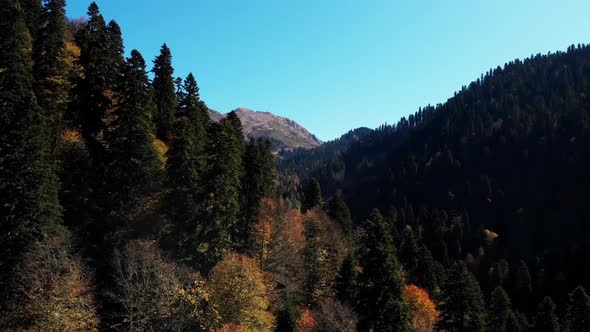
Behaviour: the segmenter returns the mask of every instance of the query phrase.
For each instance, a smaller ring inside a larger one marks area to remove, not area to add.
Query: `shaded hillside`
[[[406,224],[414,230],[414,235],[430,249],[436,260],[444,264],[469,257],[483,289],[487,291],[500,284],[509,290],[519,309],[526,312],[545,295],[550,294],[564,303],[568,291],[580,283],[589,286],[590,275],[577,267],[578,263],[590,260],[590,209],[587,203],[590,198],[590,179],[587,175],[590,162],[590,48],[586,46],[571,46],[568,51],[534,56],[523,61],[517,60],[491,70],[441,105],[425,107],[392,126],[385,125],[350,145],[342,154],[335,152],[318,157],[315,150],[289,155],[298,162],[287,159],[279,165],[285,171],[317,178],[328,197],[341,190],[357,221],[362,220],[374,206],[389,216],[401,235]],[[533,277],[533,293],[526,296],[518,292],[516,274],[507,271],[523,264]],[[498,264],[505,264],[506,274],[497,280]]]
[[[319,146],[323,142],[293,120],[275,115],[269,112],[259,112],[244,108],[239,108],[234,110],[242,122],[243,130],[246,137],[264,137],[269,139],[277,150],[285,149],[308,148]],[[211,119],[216,122],[223,118],[225,115],[209,108],[209,114]]]

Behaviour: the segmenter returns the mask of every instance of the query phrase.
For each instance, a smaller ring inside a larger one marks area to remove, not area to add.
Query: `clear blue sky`
[[[590,42],[590,0],[430,0],[294,0],[98,0],[98,4],[106,20],[115,19],[122,27],[127,52],[138,48],[150,64],[164,41],[171,47],[176,76],[184,76],[192,71],[197,78],[202,97],[211,108],[224,112],[240,107],[270,112],[293,119],[324,140],[336,138],[350,129],[362,126],[375,127],[385,122],[394,123],[402,116],[415,112],[419,106],[443,102],[462,86],[467,84],[489,69],[514,59],[527,57],[532,54],[565,49],[572,44]],[[90,0],[69,0],[68,17],[84,16]]]

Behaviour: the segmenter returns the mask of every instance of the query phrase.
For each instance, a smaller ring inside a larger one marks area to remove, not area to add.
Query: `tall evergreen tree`
[[[582,286],[577,286],[569,296],[569,302],[567,314],[567,327],[569,331],[574,332],[572,331],[589,332],[590,330],[590,298]]]
[[[210,136],[209,154],[210,158],[207,165],[205,186],[206,194],[206,215],[204,223],[198,233],[199,245],[198,253],[202,253],[201,263],[205,271],[214,266],[221,257],[224,249],[233,246],[236,232],[240,208],[240,195],[243,170],[242,163],[243,136],[241,132],[241,124],[238,128],[232,118],[238,118],[233,111],[227,117],[211,127]]]
[[[117,94],[121,92],[119,91],[124,83],[125,68],[126,66],[124,55],[124,47],[121,29],[117,22],[113,20],[110,20],[106,27],[107,41],[109,54],[108,58],[109,64],[107,81],[108,81],[109,92],[111,95],[111,99],[116,100]]]
[[[4,302],[5,291],[10,290],[10,282],[6,278],[22,252],[32,242],[38,239],[46,226],[61,223],[61,208],[58,201],[58,181],[55,171],[55,165],[50,154],[44,115],[38,106],[33,91],[33,80],[31,50],[31,39],[27,27],[24,14],[17,0],[0,1],[0,69],[0,156],[0,188],[2,192],[0,196],[0,241],[2,245],[0,251],[0,287],[2,298],[0,303]]]
[[[66,21],[65,12],[65,0],[48,0],[45,4],[43,14],[43,24],[41,24],[38,35],[33,47],[35,64],[34,66],[35,86],[36,95],[39,103],[47,114],[48,124],[50,131],[52,143],[57,137],[57,133],[63,129],[63,119],[65,110],[69,101],[69,96],[71,85],[68,75],[68,69],[66,61],[65,46]]]
[[[534,325],[532,330],[536,332],[560,332],[560,325],[557,318],[555,310],[557,309],[553,301],[550,297],[545,297],[538,306],[537,313],[534,320]]]
[[[40,27],[42,27],[43,23],[42,4],[42,0],[19,0],[26,26],[33,41],[37,38]]]
[[[251,244],[248,235],[251,234],[251,229],[258,220],[262,199],[266,197],[272,197],[274,193],[275,183],[275,168],[274,157],[272,154],[272,145],[268,139],[261,138],[257,139],[251,138],[246,145],[244,152],[244,173],[242,178],[241,207],[241,212],[240,225],[236,229],[236,241],[241,246],[249,248]]]
[[[196,266],[200,265],[197,258],[200,241],[197,236],[205,224],[206,213],[205,208],[206,194],[204,181],[206,168],[208,139],[207,134],[208,114],[204,112],[204,104],[199,98],[197,83],[193,75],[189,74],[183,84],[180,84],[178,117],[174,125],[174,130],[167,156],[166,172],[167,178],[166,213],[171,224],[170,234],[164,240],[164,246],[174,249],[178,258],[189,262]]]
[[[171,52],[167,45],[163,44],[160,50],[160,54],[154,59],[152,72],[154,73],[153,85],[154,89],[154,99],[156,106],[156,111],[154,115],[154,122],[156,126],[157,137],[162,140],[168,141],[172,133],[177,104],[174,81],[173,76],[174,70],[172,66],[172,57]]]
[[[106,25],[97,5],[93,2],[88,9],[89,20],[84,28],[77,33],[76,42],[80,47],[80,53],[79,62],[84,72],[83,79],[77,84],[76,101],[76,108],[79,113],[78,120],[83,135],[96,162],[100,162],[100,157],[103,149],[100,138],[106,128],[105,119],[112,106],[112,101],[109,97],[109,93],[111,81],[108,76],[112,71],[112,64],[109,39]]]
[[[350,210],[345,202],[342,198],[341,194],[338,193],[328,201],[328,215],[341,226],[347,238],[351,240],[352,238],[352,220]]]
[[[305,192],[301,207],[302,212],[304,212],[315,207],[321,208],[323,206],[323,202],[320,184],[314,177],[310,181]]]
[[[359,276],[359,304],[358,309],[361,316],[361,328],[366,329],[372,328],[377,331],[408,331],[409,310],[403,300],[403,283],[399,264],[397,260],[395,247],[388,224],[384,220],[379,211],[374,209],[365,224],[366,237],[363,242],[363,248],[359,256],[359,260],[362,270]]]
[[[492,293],[491,296],[489,308],[488,310],[487,331],[494,331],[503,332],[508,330],[508,322],[510,318],[514,315],[511,308],[511,303],[507,293],[505,291],[501,286],[497,286]]]
[[[440,309],[441,313],[438,324],[438,328],[448,331],[483,331],[485,326],[485,310],[483,298],[479,284],[471,272],[467,270],[466,266],[462,263],[455,263],[451,268],[445,284],[443,290]]]
[[[145,209],[145,200],[157,189],[160,182],[160,169],[161,165],[153,144],[154,137],[150,117],[153,107],[148,79],[144,59],[138,51],[133,50],[127,62],[122,89],[122,97],[117,108],[113,114],[112,129],[108,132],[107,139],[109,143],[109,163],[108,167],[109,193],[109,199],[111,211],[110,215],[115,218],[117,222],[126,222],[133,215]],[[112,225],[114,229],[117,225]]]

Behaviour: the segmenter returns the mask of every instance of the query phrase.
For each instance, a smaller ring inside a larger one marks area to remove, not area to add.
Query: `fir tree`
[[[304,212],[308,210],[316,207],[321,208],[323,204],[321,189],[320,184],[315,178],[311,179],[307,187],[301,206],[302,211]]]
[[[242,175],[243,171],[242,164],[242,148],[243,138],[240,127],[236,128],[236,124],[231,120],[233,111],[227,117],[211,127],[209,153],[210,158],[205,175],[206,207],[207,207],[205,221],[198,233],[199,252],[202,257],[200,261],[205,271],[214,266],[221,257],[224,249],[233,246],[234,237],[236,233],[240,207],[240,196]]]
[[[110,83],[109,75],[112,71],[112,63],[109,40],[106,25],[97,5],[93,2],[88,9],[89,20],[84,28],[77,33],[76,42],[80,47],[80,53],[79,62],[84,71],[83,79],[77,84],[76,101],[76,108],[79,113],[78,120],[84,137],[95,162],[100,163],[103,149],[100,137],[106,128],[105,119],[112,106],[112,101],[109,97]]]
[[[158,188],[160,163],[153,144],[154,137],[150,117],[153,107],[151,99],[150,88],[145,66],[145,62],[139,51],[133,50],[127,62],[122,89],[122,98],[114,114],[112,129],[108,132],[107,139],[109,143],[109,158],[110,162],[108,167],[109,191],[112,213],[119,222],[127,222],[129,217],[145,209],[145,200]]]
[[[181,88],[179,104],[178,117],[174,125],[173,135],[170,141],[170,147],[167,153],[167,162],[166,167],[168,192],[166,196],[166,213],[171,224],[168,236],[163,241],[164,247],[174,249],[178,258],[189,262],[198,267],[197,257],[199,242],[197,235],[204,227],[206,215],[204,203],[206,199],[205,182],[205,177],[208,140],[206,129],[209,121],[208,114],[203,111],[204,105],[199,98],[198,87],[193,75],[189,74]]]
[[[567,314],[567,326],[569,331],[590,332],[590,297],[586,293],[585,289],[581,286],[576,287],[569,296],[569,302]]]
[[[534,325],[532,330],[536,332],[560,332],[560,325],[557,318],[555,311],[556,307],[554,303],[550,297],[545,297],[538,306],[537,313],[534,320]]]
[[[483,298],[480,287],[476,279],[463,263],[455,263],[451,268],[445,284],[443,288],[442,298],[440,307],[441,313],[438,324],[438,328],[448,331],[483,331],[485,326],[484,314],[485,310]]]
[[[341,194],[337,193],[336,195],[329,200],[327,210],[328,208],[328,215],[341,226],[348,240],[352,240],[352,220],[350,210],[345,202],[342,198]]]
[[[66,62],[65,45],[66,22],[65,11],[65,0],[50,0],[46,2],[43,13],[43,22],[40,26],[39,32],[34,44],[34,57],[35,63],[34,67],[35,85],[35,90],[39,105],[42,106],[47,114],[48,125],[50,129],[51,141],[54,142],[58,134],[63,128],[63,123],[64,113],[70,98],[69,96],[71,85],[68,75],[68,70]]]
[[[403,301],[403,283],[400,268],[396,256],[396,251],[388,224],[384,220],[378,210],[373,210],[365,224],[366,237],[363,242],[364,246],[359,258],[362,270],[359,276],[359,311],[363,318],[360,323],[362,328],[367,329],[372,328],[377,331],[408,331],[409,313],[407,306]]]
[[[496,331],[500,332],[508,330],[508,320],[514,318],[515,321],[517,319],[512,312],[511,307],[511,303],[508,295],[501,286],[497,286],[494,290],[491,295],[490,303],[488,311],[487,331]]]
[[[257,139],[251,138],[246,145],[244,152],[244,172],[242,180],[241,207],[241,218],[239,227],[237,229],[236,240],[241,246],[250,247],[251,243],[248,237],[258,219],[262,199],[266,197],[272,197],[274,193],[275,183],[275,172],[274,157],[272,154],[272,144],[266,139],[261,138]]]
[[[162,140],[168,141],[172,133],[177,104],[173,75],[174,71],[172,64],[172,57],[171,52],[167,45],[163,44],[160,50],[160,54],[153,61],[154,66],[152,70],[154,74],[153,84],[154,90],[154,99],[156,106],[156,111],[154,115],[154,122],[156,126],[157,137]]]
[[[47,132],[44,115],[38,106],[33,91],[32,59],[30,55],[31,39],[27,28],[24,14],[17,0],[0,1],[0,69],[0,131],[0,183],[2,194],[0,198],[0,241],[2,245],[0,251],[0,280],[2,296],[6,295],[5,291],[10,289],[10,284],[5,278],[22,252],[32,242],[40,238],[41,234],[47,227],[61,222],[61,208],[58,201],[58,181],[55,171],[55,164],[49,150]]]

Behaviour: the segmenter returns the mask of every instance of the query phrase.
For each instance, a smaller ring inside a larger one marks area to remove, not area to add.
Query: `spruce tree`
[[[163,44],[160,50],[160,54],[154,59],[152,72],[154,73],[153,85],[154,89],[154,99],[156,106],[156,111],[154,115],[154,121],[156,128],[157,137],[162,140],[168,141],[171,136],[174,122],[177,104],[174,81],[173,76],[174,70],[172,66],[172,57],[171,52],[167,45]]]
[[[127,222],[129,217],[145,209],[145,200],[157,189],[160,182],[160,161],[153,145],[154,137],[150,117],[153,106],[144,59],[138,51],[133,50],[127,61],[122,88],[122,98],[113,115],[112,127],[107,136],[109,144],[108,186],[109,190],[109,199],[111,211],[110,215],[115,218],[117,222]],[[117,225],[112,225],[114,230]]]
[[[272,154],[272,145],[268,139],[261,138],[257,139],[251,138],[246,145],[244,152],[244,173],[242,178],[241,209],[241,213],[240,224],[237,228],[236,241],[239,245],[247,248],[251,245],[249,237],[252,228],[258,219],[262,199],[268,197],[272,197],[274,193],[275,183],[275,168],[274,157]]]
[[[35,90],[39,105],[43,108],[47,115],[48,125],[50,129],[51,141],[55,142],[57,135],[63,128],[63,123],[64,113],[70,98],[69,96],[71,85],[68,75],[68,70],[66,61],[65,46],[66,21],[65,12],[65,0],[48,0],[45,5],[42,17],[44,22],[40,26],[39,32],[34,44],[34,57],[35,63],[34,67],[35,85]]]
[[[106,128],[105,120],[107,113],[112,107],[112,101],[109,96],[110,86],[113,80],[109,78],[112,70],[111,48],[106,25],[97,5],[93,2],[88,9],[89,20],[84,28],[77,33],[76,42],[80,48],[79,62],[84,71],[83,79],[77,84],[76,99],[76,107],[79,114],[79,122],[83,136],[88,144],[90,153],[98,164],[101,160],[103,148],[100,138]]]
[[[360,324],[361,329],[368,329],[372,328],[377,331],[408,331],[409,309],[403,301],[403,283],[400,268],[396,256],[396,251],[388,224],[384,220],[379,211],[375,209],[371,213],[364,226],[366,233],[366,237],[363,242],[363,248],[359,256],[359,260],[362,271],[359,276],[359,302],[358,309],[362,317]]]
[[[0,251],[0,285],[3,297],[8,294],[4,292],[10,289],[10,283],[6,278],[22,252],[34,241],[38,239],[47,227],[61,222],[61,208],[58,201],[58,181],[55,171],[55,164],[50,153],[44,114],[38,106],[33,91],[33,82],[32,61],[30,53],[31,39],[27,27],[24,14],[17,0],[5,0],[0,3],[0,69],[0,138],[0,184],[2,193],[0,197],[0,241],[2,245]]]
[[[196,267],[200,264],[197,256],[205,250],[198,251],[200,243],[199,234],[204,231],[207,217],[205,206],[206,199],[205,178],[208,145],[207,128],[209,120],[208,115],[204,110],[204,104],[199,98],[198,87],[193,75],[189,74],[184,82],[180,87],[178,117],[174,125],[173,135],[170,141],[170,147],[167,153],[167,162],[166,167],[168,192],[165,201],[166,212],[171,226],[169,233],[163,240],[163,246],[174,250],[177,258],[189,262]]]
[[[541,302],[538,307],[536,315],[534,321],[534,325],[531,331],[540,332],[560,332],[560,325],[557,318],[556,313],[556,306],[551,298],[547,296]]]
[[[491,295],[490,303],[488,311],[487,331],[495,331],[502,332],[508,330],[508,323],[509,319],[513,318],[516,320],[511,308],[511,303],[507,293],[505,291],[501,286],[497,286],[494,290]]]
[[[318,208],[322,208],[323,204],[321,189],[319,181],[314,178],[312,178],[309,183],[305,192],[301,207],[302,213],[308,210],[316,207]]]
[[[479,284],[471,272],[468,271],[464,263],[458,262],[452,266],[443,289],[440,309],[441,313],[438,324],[438,328],[448,331],[483,331],[485,326],[485,310],[483,298]]]
[[[576,287],[569,296],[569,302],[567,314],[567,326],[569,331],[590,332],[590,297],[586,293],[585,289],[581,286]]]
[[[350,210],[345,202],[342,198],[341,194],[337,193],[336,195],[329,200],[327,210],[328,208],[328,215],[341,226],[348,240],[352,240],[352,220]]]
[[[232,118],[238,118],[233,111],[227,117],[211,127],[210,135],[209,156],[205,178],[206,202],[206,215],[203,226],[199,231],[198,238],[199,247],[198,252],[202,254],[200,261],[205,271],[215,265],[222,256],[223,250],[234,245],[240,208],[240,201],[241,183],[243,170],[242,165],[242,152],[243,136],[241,132],[241,124],[238,128]]]

